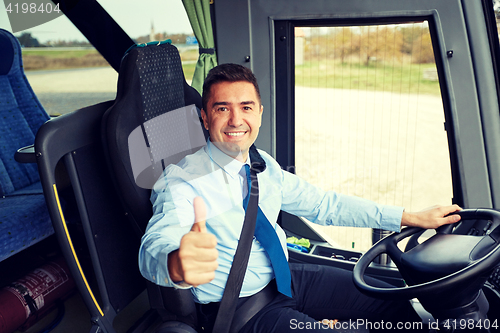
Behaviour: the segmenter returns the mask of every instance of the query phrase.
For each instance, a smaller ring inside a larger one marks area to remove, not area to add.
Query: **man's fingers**
[[[419,212],[414,213],[408,212],[403,212],[401,223],[402,226],[412,226],[424,228],[429,229],[434,229],[442,225],[447,224],[455,223],[460,221],[461,217],[457,214],[452,214],[462,209],[457,205],[451,205],[449,206],[435,206]]]
[[[207,232],[206,225],[206,207],[204,201],[201,197],[200,198],[199,196],[194,199],[193,203],[195,219],[194,223],[190,231],[206,233]]]
[[[447,219],[450,224],[452,223],[456,223],[456,222],[460,221],[461,218],[460,215],[450,215],[452,216],[448,216]]]
[[[216,236],[210,233],[203,233],[195,231],[187,234],[181,239],[181,246],[184,247],[186,246],[196,248],[211,249],[215,249],[217,244],[217,240]],[[201,223],[196,223],[191,229],[195,228]]]
[[[218,266],[217,257],[218,259],[218,252],[216,248],[217,244],[217,239],[215,235],[207,232],[206,223],[206,207],[202,197],[196,197],[193,201],[195,220],[190,232],[186,234],[182,237],[178,255],[181,263],[183,281],[191,285],[196,286],[210,282],[215,276],[215,272]]]
[[[182,275],[185,282],[196,287],[196,286],[210,282],[214,278],[216,270],[218,266],[217,257],[218,259],[218,252],[215,247],[217,243],[214,235],[207,233],[189,232],[181,241],[181,245],[178,256],[182,264]],[[196,246],[184,247],[184,242],[191,244],[196,244]]]
[[[197,222],[194,223],[191,229],[192,232],[206,233],[207,231],[206,227],[206,223],[203,219],[203,221]]]
[[[445,215],[447,215],[461,210],[463,209],[459,206],[455,204],[449,206],[445,206],[442,208],[446,210]]]
[[[200,285],[208,283],[212,281],[215,277],[215,270],[207,272],[198,272],[194,274],[187,274],[184,281],[194,287],[198,287]]]
[[[461,216],[456,214],[451,214],[461,210],[462,210],[462,208],[455,204],[454,205],[443,207],[443,209],[446,209],[445,215],[446,223],[450,223],[449,224],[458,222],[461,218]]]

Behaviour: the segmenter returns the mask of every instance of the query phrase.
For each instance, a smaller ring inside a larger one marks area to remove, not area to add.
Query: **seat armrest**
[[[36,163],[36,158],[34,145],[30,145],[19,149],[16,152],[14,157],[16,162],[23,163]]]

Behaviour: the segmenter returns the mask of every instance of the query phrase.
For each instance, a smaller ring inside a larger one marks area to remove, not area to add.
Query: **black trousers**
[[[249,321],[240,331],[241,333],[292,332],[318,332],[331,331],[328,325],[317,322],[324,319],[328,320],[339,320],[335,326],[335,330],[353,332],[369,328],[370,332],[401,331],[405,332],[420,331],[422,323],[408,300],[398,301],[390,301],[371,298],[358,291],[352,280],[352,272],[332,267],[306,264],[290,264],[292,283],[293,299],[278,293],[274,300],[266,306]],[[367,282],[376,286],[388,286],[384,282],[366,277]]]

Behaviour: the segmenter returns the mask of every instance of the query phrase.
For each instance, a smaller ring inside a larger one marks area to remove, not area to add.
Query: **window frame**
[[[444,68],[442,50],[440,46],[434,15],[426,15],[424,16],[394,16],[371,18],[320,19],[274,20],[275,44],[276,110],[276,160],[283,166],[288,166],[289,171],[294,172],[295,168],[295,86],[294,31],[295,27],[309,26],[307,27],[375,25],[406,23],[428,21],[433,47],[444,110],[445,124],[453,123],[450,100],[450,94]],[[446,126],[449,150],[453,193],[453,203],[464,205],[459,165],[459,158],[456,146],[454,126]]]

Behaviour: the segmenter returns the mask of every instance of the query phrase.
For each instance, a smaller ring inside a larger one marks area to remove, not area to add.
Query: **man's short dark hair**
[[[261,102],[261,98],[259,89],[256,77],[254,75],[250,69],[246,67],[241,65],[228,63],[229,64],[222,64],[211,69],[208,74],[203,84],[202,103],[203,108],[207,111],[207,104],[210,97],[211,91],[211,87],[215,84],[222,82],[236,82],[245,81],[253,84],[255,88],[260,104]]]

